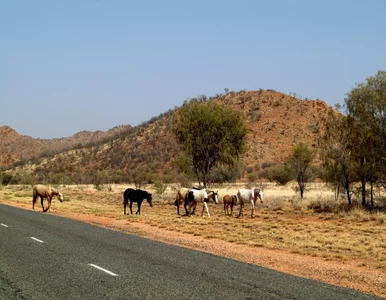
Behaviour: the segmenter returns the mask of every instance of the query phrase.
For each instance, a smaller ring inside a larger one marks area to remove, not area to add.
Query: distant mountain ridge
[[[72,149],[76,147],[81,147],[91,143],[96,143],[116,136],[134,129],[131,125],[120,125],[122,126],[117,126],[105,132],[100,130],[92,132],[90,131],[81,131],[69,137],[48,139],[33,138],[26,135],[21,135],[9,126],[0,126],[0,166],[4,166],[12,164],[21,160],[26,160],[38,156],[43,153],[56,153]]]

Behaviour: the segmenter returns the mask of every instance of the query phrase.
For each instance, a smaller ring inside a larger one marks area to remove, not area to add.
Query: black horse
[[[129,200],[130,202],[130,206],[129,204],[131,214],[133,214],[132,210],[132,206],[133,202],[137,202],[138,208],[136,214],[140,214],[140,210],[141,206],[143,200],[146,199],[151,207],[153,206],[152,201],[152,194],[149,193],[140,189],[135,190],[131,188],[129,188],[125,190],[123,194],[124,198],[124,203],[123,201],[124,207],[124,213],[126,216],[126,207],[128,203]]]

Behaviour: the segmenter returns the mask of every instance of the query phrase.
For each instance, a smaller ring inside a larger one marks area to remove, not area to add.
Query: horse
[[[185,201],[187,193],[188,193],[190,189],[188,188],[180,188],[178,192],[177,190],[176,198],[174,202],[174,205],[177,206],[177,212],[179,216],[180,214],[180,205],[183,201],[184,202],[184,206],[186,213],[186,215],[188,215],[187,204],[187,202]]]
[[[204,208],[205,209],[208,215],[209,218],[210,216],[207,203],[211,198],[215,203],[216,204],[218,204],[218,192],[214,192],[214,191],[207,192],[205,188],[200,190],[195,189],[191,189],[187,194],[185,202],[185,206],[187,203],[189,206],[189,211],[188,216],[194,214],[196,207],[197,203],[203,202],[203,207],[201,216],[203,216],[204,212]],[[191,213],[191,211],[192,206],[193,207],[193,211]]]
[[[38,184],[33,187],[33,193],[32,208],[34,211],[34,206],[38,197],[40,197],[41,201],[41,205],[43,210],[43,212],[47,212],[50,209],[51,203],[53,196],[57,196],[60,202],[63,202],[63,195],[56,189],[49,186]],[[48,203],[48,207],[45,209],[43,205],[43,198],[47,198]]]
[[[124,215],[126,215],[126,207],[128,203],[129,195],[130,191],[131,192],[135,190],[132,188],[128,188],[124,191],[123,195],[124,199],[123,203],[124,207]]]
[[[235,195],[225,195],[223,198],[224,210],[225,216],[233,216],[233,205],[234,207],[237,203],[237,196]],[[231,213],[229,215],[229,206],[230,208]]]
[[[129,188],[125,190],[123,194],[124,198],[124,213],[126,216],[126,206],[129,200],[130,202],[130,206],[129,204],[131,214],[133,214],[132,210],[132,206],[133,202],[137,202],[138,208],[136,214],[140,214],[140,210],[141,206],[143,200],[146,199],[150,206],[151,207],[153,206],[152,201],[152,194],[149,193],[140,189],[135,190],[131,188]]]
[[[260,188],[252,188],[250,189],[242,189],[238,190],[237,195],[237,200],[240,204],[240,208],[238,218],[243,215],[242,214],[242,209],[244,205],[244,201],[250,201],[252,206],[251,217],[252,218],[254,217],[255,207],[256,202],[258,197],[260,198],[260,202],[263,203],[264,194],[263,193]]]

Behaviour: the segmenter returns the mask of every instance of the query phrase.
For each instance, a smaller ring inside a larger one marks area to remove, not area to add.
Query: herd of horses
[[[174,204],[177,208],[177,214],[180,215],[180,206],[182,203],[187,217],[195,214],[196,207],[198,203],[202,203],[202,209],[201,216],[203,216],[205,210],[209,218],[210,216],[208,205],[210,200],[217,204],[218,204],[218,192],[212,191],[207,191],[206,188],[190,188],[192,189],[182,188],[177,192]],[[262,204],[263,202],[264,195],[261,189],[253,187],[249,189],[244,188],[237,191],[236,195],[227,195],[223,196],[224,212],[226,216],[233,216],[233,207],[239,203],[239,211],[238,218],[243,215],[242,211],[245,203],[250,203],[252,208],[251,213],[251,217],[254,217],[256,203],[258,198]],[[141,204],[146,199],[151,208],[153,206],[152,199],[152,194],[140,189],[127,188],[123,194],[124,202],[123,200],[124,212],[126,216],[126,208],[129,204],[130,212],[133,215],[132,207],[133,203],[137,203],[137,209],[136,214],[141,214]],[[43,213],[49,210],[53,196],[57,196],[60,201],[63,202],[63,195],[58,190],[47,186],[37,185],[33,187],[33,196],[32,207],[34,210],[34,206],[38,197],[40,196]],[[43,201],[46,197],[48,201],[48,207],[44,209]]]
[[[206,188],[201,189],[199,188],[182,188],[177,191],[176,197],[174,204],[177,208],[177,214],[180,215],[180,207],[182,203],[185,210],[186,216],[194,215],[198,203],[203,203],[201,215],[202,216],[206,210],[208,217],[210,217],[208,206],[208,202],[211,200],[216,204],[218,204],[218,192],[212,191],[207,191]],[[233,216],[233,207],[239,203],[239,211],[238,218],[243,215],[242,211],[245,203],[251,203],[251,216],[253,219],[255,212],[255,207],[258,198],[263,204],[264,194],[262,190],[256,187],[249,189],[244,188],[237,191],[236,195],[227,195],[223,196],[224,212],[226,216]],[[132,213],[132,206],[133,202],[137,202],[138,208],[136,214],[140,214],[140,208],[143,200],[147,200],[150,206],[152,206],[152,197],[150,193],[138,189],[136,190],[129,188],[124,191],[124,214],[126,214],[126,207],[130,200],[130,206],[129,204],[131,215]]]

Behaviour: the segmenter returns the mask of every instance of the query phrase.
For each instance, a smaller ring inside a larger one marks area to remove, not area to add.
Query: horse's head
[[[152,207],[153,206],[152,201],[152,194],[151,193],[147,193],[147,197],[146,197],[148,204],[149,202],[150,207]]]
[[[237,196],[236,195],[232,195],[232,201],[233,205],[237,205]]]
[[[58,193],[57,197],[61,203],[62,201],[63,203],[64,197],[63,199],[63,194],[59,192]]]
[[[257,197],[259,198],[261,203],[263,203],[264,195],[263,191],[260,189],[256,188],[254,189],[255,197],[255,203],[257,199]]]
[[[184,199],[188,202],[186,203],[192,203],[194,200],[194,193],[191,189],[186,195],[185,198],[187,199]]]
[[[211,191],[208,193],[208,197],[211,198],[212,198],[212,200],[216,203],[214,204],[218,204],[218,190],[217,192]]]
[[[264,198],[264,194],[262,190],[260,190],[259,195],[261,204],[262,203],[263,203]]]

